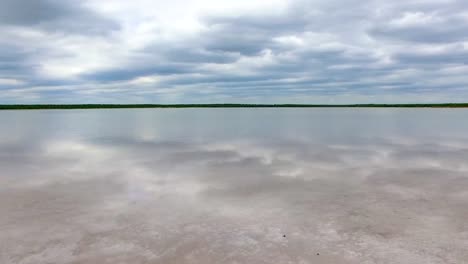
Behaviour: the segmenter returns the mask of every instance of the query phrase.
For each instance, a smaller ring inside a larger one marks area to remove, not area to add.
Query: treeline
[[[299,107],[306,108],[321,107],[319,108],[332,107],[388,107],[411,108],[463,108],[468,107],[468,103],[446,103],[444,104],[32,104],[28,105],[20,104],[0,105],[0,110],[17,110],[40,109],[103,109],[126,108],[267,108],[265,107],[290,108]]]

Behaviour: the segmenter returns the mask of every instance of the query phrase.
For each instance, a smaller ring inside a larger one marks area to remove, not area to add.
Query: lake
[[[468,263],[468,109],[339,108],[238,108],[234,109],[133,109],[87,110],[0,111],[0,263],[333,263]]]

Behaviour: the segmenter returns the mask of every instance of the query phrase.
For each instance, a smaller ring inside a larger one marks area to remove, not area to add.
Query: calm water
[[[104,110],[0,111],[0,263],[324,263],[468,263],[468,113],[466,109],[138,109]]]

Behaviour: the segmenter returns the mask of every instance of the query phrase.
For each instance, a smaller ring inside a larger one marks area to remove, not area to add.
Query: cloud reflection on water
[[[147,263],[425,263],[458,263],[467,258],[468,238],[468,165],[468,141],[443,134],[436,142],[427,137],[392,137],[376,133],[374,137],[356,137],[352,140],[317,141],[316,135],[289,137],[283,135],[261,138],[248,133],[233,137],[192,137],[189,130],[186,137],[152,136],[147,130],[144,137],[124,135],[87,136],[80,130],[77,137],[68,127],[60,136],[36,139],[32,145],[29,140],[0,143],[0,229],[0,263],[113,263],[118,262]]]

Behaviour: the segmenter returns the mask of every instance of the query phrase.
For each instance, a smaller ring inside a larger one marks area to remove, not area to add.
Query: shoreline
[[[28,110],[67,109],[108,109],[153,108],[468,108],[468,103],[446,103],[444,104],[332,104],[254,104],[30,104],[26,105],[22,104],[12,105],[0,105],[0,110]]]

